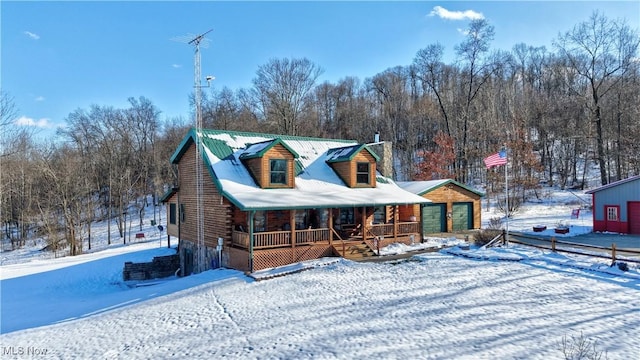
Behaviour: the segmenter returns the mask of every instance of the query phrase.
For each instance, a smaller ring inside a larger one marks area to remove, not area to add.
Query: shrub
[[[487,229],[477,232],[474,238],[474,244],[478,246],[484,246],[496,237],[502,233],[502,231],[497,229]]]
[[[489,225],[488,223],[487,229],[494,230],[498,230],[500,229],[502,225],[502,221],[500,217],[491,217],[493,218],[489,219]]]
[[[578,360],[582,359],[593,360],[599,360],[603,359],[603,352],[598,350],[596,346],[596,341],[591,341],[585,338],[583,333],[581,332],[579,337],[572,335],[570,339],[565,334],[560,343],[560,349],[563,353],[566,360]],[[608,359],[607,354],[604,352],[604,359]]]

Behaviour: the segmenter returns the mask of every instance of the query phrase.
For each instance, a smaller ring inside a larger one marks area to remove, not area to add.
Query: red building
[[[585,192],[592,195],[593,213],[593,230],[600,232],[606,231],[610,232],[636,234],[640,234],[640,175],[631,177]]]

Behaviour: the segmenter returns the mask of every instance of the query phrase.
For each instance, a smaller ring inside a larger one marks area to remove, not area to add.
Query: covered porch
[[[413,214],[414,206],[408,206],[403,209],[398,205],[375,207],[325,208],[257,211],[242,212],[233,216],[237,220],[232,232],[231,245],[237,248],[249,250],[250,252],[282,248],[290,248],[321,245],[333,247],[335,254],[344,256],[348,247],[354,244],[365,244],[373,250],[394,242],[412,243],[421,241],[421,224],[417,220],[420,214]]]

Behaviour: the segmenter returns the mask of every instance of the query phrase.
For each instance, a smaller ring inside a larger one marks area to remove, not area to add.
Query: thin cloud
[[[35,40],[39,40],[40,38],[41,37],[37,34],[29,31],[24,31],[24,34],[31,38],[31,39]]]
[[[53,126],[48,118],[42,118],[37,120],[33,120],[35,119],[24,116],[19,117],[21,118],[16,119],[15,124],[15,125],[42,128],[52,128]]]
[[[472,20],[484,19],[484,14],[472,10],[458,11],[451,11],[444,8],[440,6],[435,6],[429,14],[429,16],[437,16],[443,19],[452,20],[463,20],[467,19]]]
[[[34,100],[37,102],[40,102],[45,100],[45,97],[41,96],[37,96]]]
[[[170,65],[174,68],[181,68],[182,66],[183,65],[175,64]]]

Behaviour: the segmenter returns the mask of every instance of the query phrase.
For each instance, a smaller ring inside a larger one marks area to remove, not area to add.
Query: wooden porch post
[[[362,207],[362,213],[361,224],[363,240],[366,240],[366,232],[365,230],[367,225],[366,222],[367,215],[366,212],[366,207]]]
[[[294,209],[290,210],[290,219],[289,217],[290,228],[291,251],[292,256],[291,261],[294,262],[296,261],[295,246],[296,242],[296,238],[295,217],[296,211],[297,210]]]
[[[295,247],[296,233],[296,224],[295,220],[296,210],[294,209],[290,211],[290,220],[289,218],[291,236],[290,236],[292,243],[292,247]]]
[[[393,208],[393,224],[394,224],[393,228],[393,232],[394,240],[398,239],[397,238],[398,232],[398,211],[399,205],[395,205]]]
[[[333,237],[333,208],[329,208],[328,210],[329,212],[328,217],[329,215],[328,224],[330,230],[329,233],[329,244],[332,245]]]
[[[420,220],[418,222],[420,238],[420,243],[423,243],[424,241],[424,228],[422,224],[423,218],[424,207],[423,205],[419,205],[419,218]]]
[[[249,230],[249,250],[250,254],[249,259],[249,269],[252,274],[254,267],[254,224],[255,210],[253,210],[249,212],[249,222],[248,226]]]

